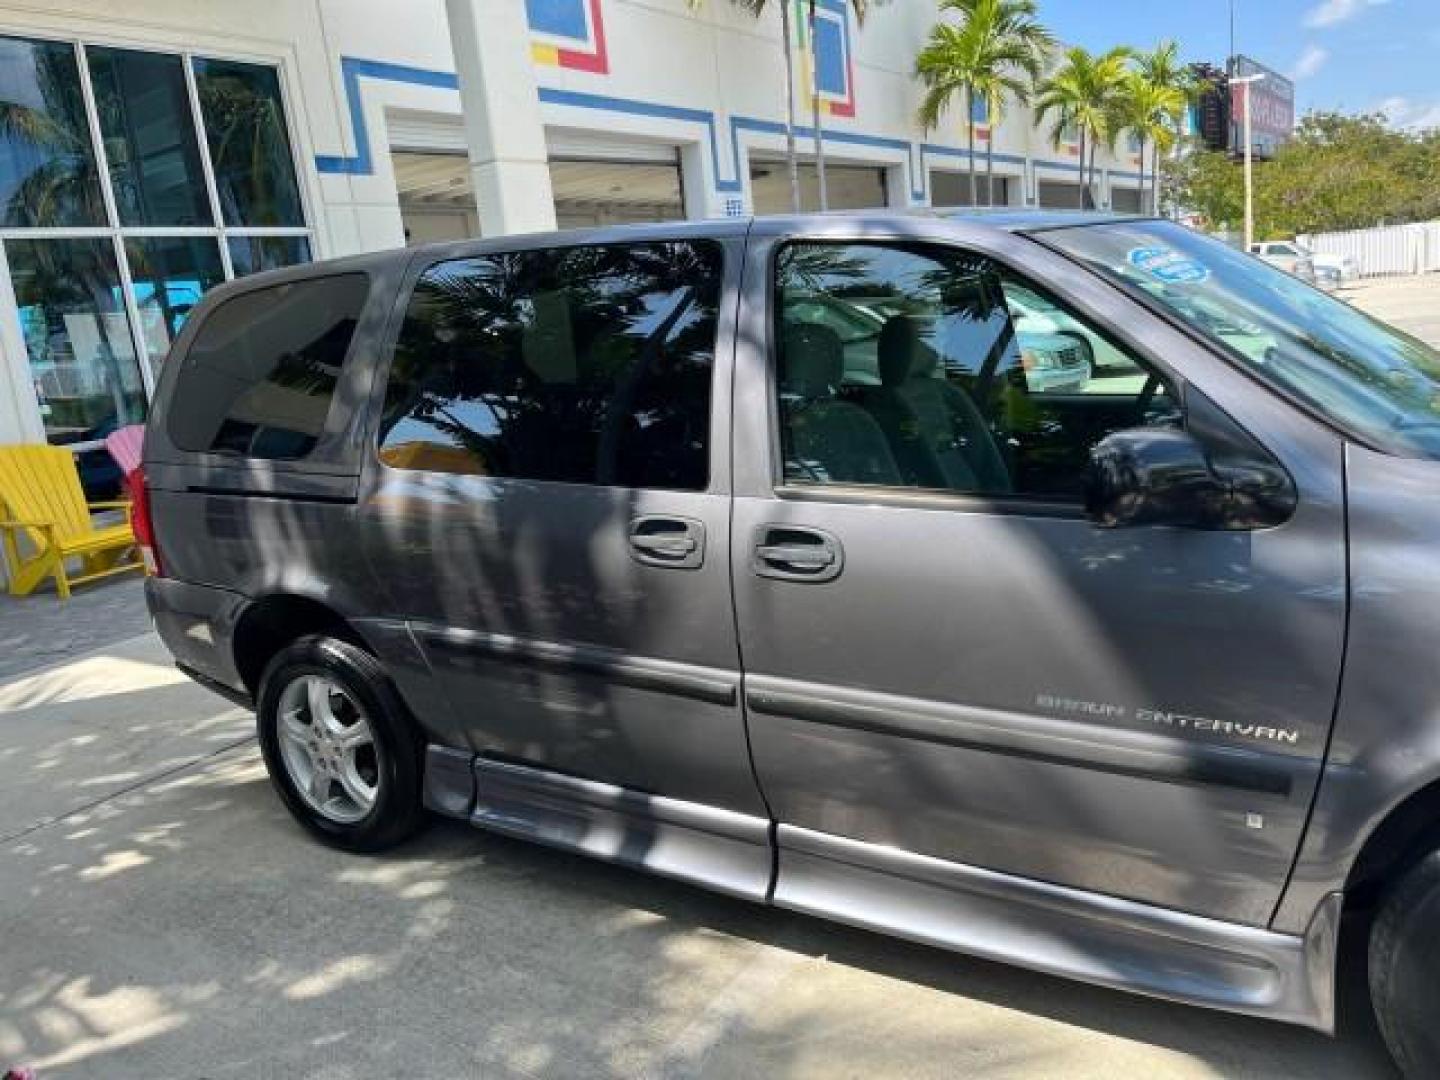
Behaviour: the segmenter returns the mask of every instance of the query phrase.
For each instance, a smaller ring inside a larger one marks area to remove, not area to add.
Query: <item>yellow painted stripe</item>
[[[559,66],[559,51],[557,47],[533,42],[531,46],[532,58],[534,62],[551,66]]]

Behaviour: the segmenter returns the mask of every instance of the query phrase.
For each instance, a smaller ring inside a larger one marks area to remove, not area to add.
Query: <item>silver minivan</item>
[[[191,317],[165,366],[147,433],[139,527],[155,572],[146,588],[158,630],[186,673],[253,709],[276,791],[301,823],[329,843],[368,852],[402,841],[432,812],[771,904],[1109,986],[1332,1030],[1340,930],[1367,935],[1374,1006],[1395,1058],[1414,1076],[1440,1075],[1440,671],[1430,657],[1440,600],[1440,354],[1257,260],[1169,222],[1106,215],[1023,212],[974,216],[887,213],[705,222],[507,238],[376,254],[250,277],[213,290]],[[1108,358],[1085,379],[1045,378],[1047,339],[1017,327],[1016,309],[1039,299],[1077,348]]]

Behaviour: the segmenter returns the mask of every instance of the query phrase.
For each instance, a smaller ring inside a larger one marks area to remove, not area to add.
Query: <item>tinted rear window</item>
[[[370,279],[362,273],[308,279],[253,291],[223,302],[204,321],[190,347],[178,379],[168,425],[171,440],[182,450],[281,460],[301,459],[311,453],[322,435],[343,364],[367,296]]]
[[[440,263],[425,272],[415,288],[394,355],[380,440],[380,459],[392,468],[613,486],[700,490],[707,486],[711,389],[723,263],[722,251],[714,244],[676,241],[503,253]]]

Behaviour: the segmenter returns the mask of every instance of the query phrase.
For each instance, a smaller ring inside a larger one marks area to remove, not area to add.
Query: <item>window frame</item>
[[[781,301],[777,273],[780,256],[787,247],[797,245],[926,247],[989,260],[997,269],[1018,279],[1021,285],[1055,299],[1075,316],[1084,319],[1112,341],[1135,354],[1159,376],[1173,396],[1182,415],[1186,417],[1185,378],[1126,333],[1054,284],[1043,284],[1015,258],[989,247],[920,231],[913,233],[865,229],[807,232],[800,229],[750,241],[764,245],[763,278],[758,287],[763,290],[764,350],[763,379],[768,411],[768,496],[785,502],[867,504],[905,508],[1078,520],[1086,520],[1083,503],[1036,495],[961,492],[930,488],[848,484],[794,484],[784,477],[784,455],[778,387],[778,333],[781,316]]]
[[[363,470],[372,480],[388,476],[411,483],[423,483],[433,475],[439,483],[541,484],[576,490],[645,492],[682,497],[731,494],[732,412],[737,313],[745,270],[748,221],[727,221],[673,222],[644,225],[604,226],[560,234],[533,234],[492,239],[473,239],[406,250],[407,261],[387,312],[387,325],[376,343],[364,438]],[[711,370],[706,486],[698,489],[631,487],[559,480],[542,480],[397,469],[381,459],[380,433],[386,396],[399,338],[417,286],[427,273],[444,263],[509,254],[561,251],[589,247],[640,246],[667,243],[711,244],[721,258],[716,334]]]
[[[181,237],[208,237],[217,247],[225,284],[236,280],[228,246],[229,237],[280,236],[303,238],[309,247],[311,263],[321,258],[309,175],[304,166],[291,81],[285,59],[242,54],[223,48],[192,48],[54,32],[8,25],[0,26],[0,37],[69,45],[73,50],[105,218],[103,225],[59,227],[0,227],[0,347],[14,358],[11,362],[22,419],[30,418],[41,441],[48,442],[34,397],[19,388],[29,382],[29,356],[19,327],[19,311],[11,280],[4,242],[12,240],[108,239],[119,271],[121,297],[148,410],[154,405],[161,369],[152,363],[145,342],[133,275],[125,248],[126,239]],[[89,64],[88,48],[121,50],[180,58],[193,133],[197,141],[210,226],[128,226],[121,224]],[[223,220],[193,64],[194,59],[218,59],[270,68],[276,72],[291,160],[299,193],[303,225],[272,227],[226,226]],[[76,454],[104,446],[103,439],[62,444]]]
[[[356,315],[356,324],[344,353],[326,411],[325,422],[311,452],[297,457],[261,457],[223,451],[186,449],[171,434],[171,416],[168,411],[160,428],[166,443],[187,460],[222,469],[262,469],[275,472],[318,473],[332,472],[339,446],[352,422],[346,413],[355,411],[355,405],[340,406],[354,397],[350,389],[357,377],[356,369],[360,366],[357,353],[372,337],[372,320],[383,281],[376,273],[361,267],[339,266],[316,272],[298,272],[281,280],[218,292],[217,298],[187,320],[184,329],[185,355],[178,358],[181,368],[171,378],[171,402],[180,388],[182,371],[189,365],[193,345],[218,312],[230,304],[250,298],[260,292],[346,277],[363,278],[365,291]]]

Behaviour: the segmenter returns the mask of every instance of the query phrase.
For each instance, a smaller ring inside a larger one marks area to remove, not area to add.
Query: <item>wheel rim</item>
[[[369,718],[351,695],[330,678],[317,675],[295,677],[283,690],[279,699],[277,732],[280,755],[290,780],[306,804],[323,817],[338,824],[351,824],[364,818],[374,806],[380,787],[380,753]]]

